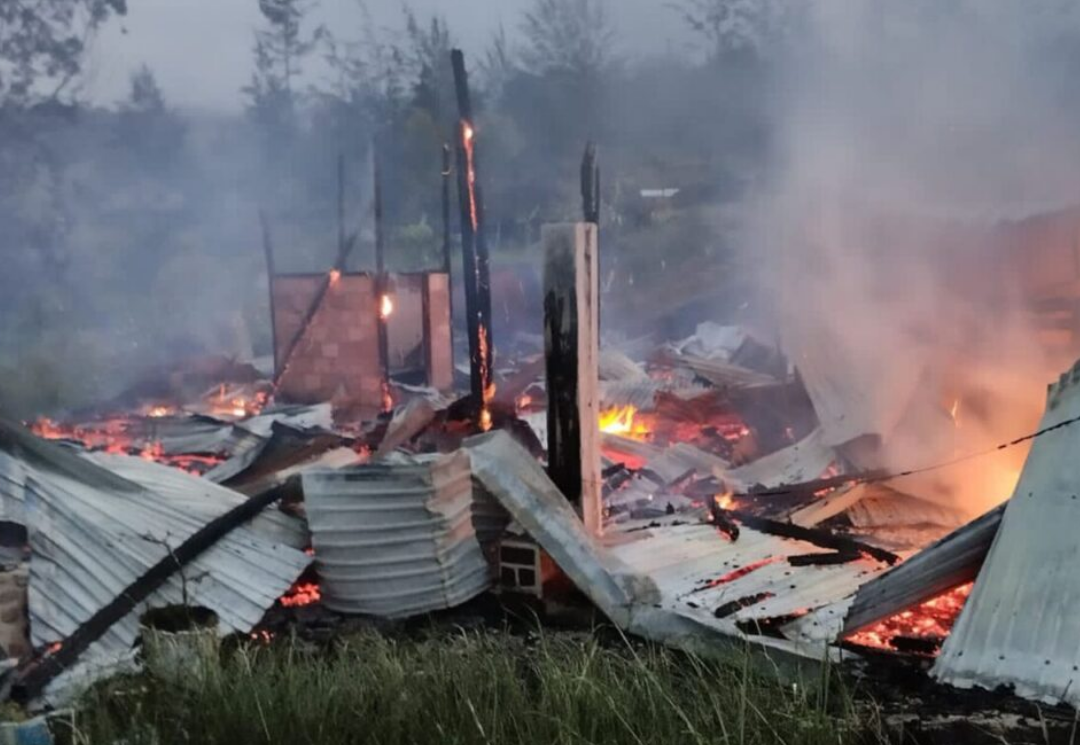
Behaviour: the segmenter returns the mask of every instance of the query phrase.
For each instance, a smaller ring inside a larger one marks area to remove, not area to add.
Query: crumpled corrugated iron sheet
[[[621,524],[600,542],[587,534],[570,506],[534,459],[503,432],[495,432],[467,440],[474,474],[570,577],[618,626],[658,641],[703,652],[721,642],[750,638],[772,649],[818,659],[834,654],[823,643],[806,644],[801,636],[789,641],[746,635],[739,627],[739,622],[765,622],[807,612],[836,603],[888,566],[865,557],[840,565],[791,567],[788,556],[827,552],[815,545],[744,529],[739,539],[733,543],[708,524],[688,523],[687,515]],[[713,613],[724,605],[758,595],[761,599],[718,619]],[[769,560],[754,571],[722,581],[733,572]]]
[[[131,433],[138,442],[145,444],[155,443],[160,446],[161,452],[167,455],[192,454],[210,454],[227,456],[258,444],[261,438],[243,426],[208,416],[190,414],[140,420],[137,430]]]
[[[1013,495],[1005,509],[1002,522],[971,593],[931,673],[941,681],[961,687],[978,686],[991,689],[1010,684],[1020,696],[1052,702],[1063,701],[1074,706],[1080,704],[1080,554],[1077,534],[1080,518],[1080,427],[1072,424],[1035,440]],[[1050,389],[1046,412],[1039,426],[1040,431],[1080,416],[1080,362]]]
[[[317,556],[324,605],[333,610],[393,617],[416,615],[461,604],[490,587],[493,575],[479,542],[473,522],[473,492],[468,456],[462,452],[435,460],[400,458],[333,471],[317,470],[303,473],[307,513]]]
[[[68,448],[39,440],[18,426],[0,423],[5,504],[22,504],[31,550],[29,601],[32,642],[37,646],[62,640],[203,525],[243,501],[244,497],[185,473],[136,458],[98,455],[87,458]],[[222,633],[249,630],[292,585],[312,560],[299,549],[304,533],[300,522],[269,510],[247,526],[241,526],[173,577],[165,586],[116,625],[81,657],[80,667],[125,655],[138,636],[138,616],[149,607],[187,601],[211,608],[220,616]]]

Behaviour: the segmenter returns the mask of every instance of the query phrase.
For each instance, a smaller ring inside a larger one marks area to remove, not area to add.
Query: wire
[[[850,478],[840,477],[798,485],[794,488],[761,490],[760,491],[732,494],[737,497],[754,497],[796,494],[806,492],[808,484],[820,486],[824,481],[839,481],[838,486],[853,486],[891,481],[896,479],[940,470],[1002,451],[1076,424],[1080,422],[1080,415],[987,449],[966,454],[934,465],[893,472],[875,472],[871,475],[862,476],[854,475]]]

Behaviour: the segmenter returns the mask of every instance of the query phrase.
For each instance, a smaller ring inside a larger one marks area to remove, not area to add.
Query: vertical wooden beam
[[[453,172],[451,149],[449,143],[444,143],[442,150],[442,221],[443,233],[442,240],[443,262],[443,270],[447,278],[447,289],[449,301],[448,310],[450,322],[449,339],[451,354],[451,367],[453,367],[453,297],[452,264],[451,215],[451,180]]]
[[[346,241],[345,216],[345,164],[344,155],[339,154],[337,161],[337,212],[338,234],[338,252],[343,251]]]
[[[453,387],[453,356],[451,331],[450,288],[449,276],[444,273],[433,272],[424,274],[422,293],[423,315],[423,341],[425,368],[428,386],[440,391],[450,391]]]
[[[379,351],[382,363],[383,377],[382,386],[384,411],[393,407],[390,393],[390,365],[388,323],[388,314],[383,311],[385,298],[390,290],[385,265],[385,246],[381,157],[378,140],[376,138],[372,143],[373,157],[373,200],[376,273],[375,278],[375,311],[378,330]]]
[[[478,172],[476,137],[468,80],[463,53],[459,50],[452,50],[451,58],[460,117],[457,129],[457,153],[458,183],[461,218],[463,273],[470,355],[471,391],[481,428],[486,429],[491,425],[486,405],[493,394],[493,350],[491,320],[491,292],[488,250],[486,242],[483,199]]]
[[[271,323],[272,348],[275,377],[279,364],[279,357],[277,323],[277,316],[275,307],[274,278],[276,273],[271,233],[265,211],[259,208],[259,217],[261,225],[263,245],[267,272],[267,286],[269,298],[269,308]]]
[[[544,251],[544,316],[548,409],[548,467],[551,478],[578,508],[587,529],[596,535],[602,531],[602,514],[598,388],[599,331],[598,326],[598,249],[596,225],[584,223],[544,225],[541,232]]]

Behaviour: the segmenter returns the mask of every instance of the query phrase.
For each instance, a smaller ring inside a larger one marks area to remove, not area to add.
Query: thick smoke
[[[761,263],[763,296],[822,416],[827,439],[845,449],[862,466],[901,469],[931,465],[988,448],[1034,429],[1041,412],[1046,384],[1057,371],[1040,346],[999,247],[996,221],[1075,203],[1080,197],[1076,101],[1066,90],[1077,69],[1080,33],[1075,12],[1051,2],[867,2],[813,3],[791,32],[775,81],[776,155],[756,213],[752,251],[766,259]],[[986,457],[893,484],[899,488],[978,512],[1010,495],[1023,453]]]

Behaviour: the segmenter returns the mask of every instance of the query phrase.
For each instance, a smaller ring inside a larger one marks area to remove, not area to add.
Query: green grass
[[[602,644],[587,636],[547,635],[530,642],[504,633],[460,633],[450,637],[397,641],[373,634],[358,636],[331,653],[305,653],[295,646],[240,651],[207,671],[200,686],[173,686],[146,676],[120,678],[101,685],[84,699],[79,717],[79,741],[90,743],[197,743],[201,745],[255,743],[381,744],[414,743],[508,744],[517,743],[773,743],[808,744],[877,741],[869,722],[859,720],[849,699],[824,685],[798,686],[757,671],[751,657],[727,666],[652,647]]]

